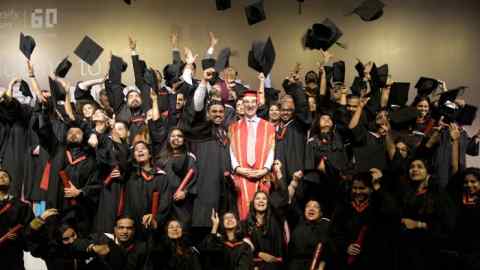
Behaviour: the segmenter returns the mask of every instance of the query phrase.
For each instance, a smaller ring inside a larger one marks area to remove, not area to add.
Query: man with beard
[[[126,101],[125,103],[123,91],[124,87],[121,80],[122,73],[124,69],[125,64],[121,58],[114,56],[111,57],[108,79],[105,84],[107,94],[109,98],[109,102],[111,105],[118,120],[129,124],[130,131],[129,142],[131,143],[133,139],[140,131],[144,129],[146,121],[146,114],[148,110],[148,105],[142,100],[146,98],[144,93],[135,88],[131,88],[126,94]],[[148,98],[149,91],[146,94]]]
[[[193,215],[192,220],[192,226],[197,232],[198,239],[202,239],[208,232],[211,225],[209,214],[214,209],[219,209],[220,205],[221,195],[226,193],[224,184],[224,173],[230,171],[230,159],[228,149],[229,140],[224,126],[225,109],[223,104],[219,102],[211,102],[206,107],[207,86],[213,75],[214,69],[210,68],[203,71],[203,78],[199,85],[195,91],[192,104],[187,105],[186,112],[184,117],[185,129],[184,128],[185,135],[190,143],[190,149],[197,158],[198,173],[197,180],[197,195],[194,201]]]
[[[92,235],[87,239],[78,239],[73,242],[74,251],[86,254],[94,258],[88,264],[89,269],[114,269],[127,270],[144,269],[147,257],[147,248],[145,242],[135,241],[135,226],[134,219],[126,216],[121,216],[116,221],[113,236],[109,234],[98,234]]]
[[[47,115],[42,114],[33,128],[39,136],[39,143],[48,153],[48,160],[42,172],[40,183],[40,189],[45,192],[46,200],[46,207],[59,209],[66,218],[74,220],[77,224],[80,232],[88,232],[96,209],[97,199],[98,193],[101,186],[97,184],[95,176],[95,162],[93,150],[86,145],[84,131],[81,127],[74,122],[64,128],[67,130],[66,135],[59,138],[54,134],[52,123]]]
[[[257,92],[249,90],[245,92],[243,99],[245,114],[244,118],[232,124],[229,129],[229,138],[231,139],[230,150],[231,163],[233,170],[233,177],[235,186],[237,190],[237,206],[240,219],[246,220],[249,210],[249,205],[257,189],[261,188],[265,182],[261,180],[270,170],[274,160],[275,138],[275,127],[270,123],[262,119],[257,116],[258,103]]]
[[[23,202],[19,199],[13,196],[8,193],[11,181],[10,175],[6,170],[0,169],[0,250],[0,261],[3,269],[10,269],[15,270],[20,269],[24,269],[23,254],[23,250],[26,249],[26,243],[23,231],[23,227],[28,224],[33,217],[33,213],[29,205]]]

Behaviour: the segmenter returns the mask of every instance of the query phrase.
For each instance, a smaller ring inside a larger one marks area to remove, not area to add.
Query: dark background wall
[[[479,104],[480,96],[477,90],[480,86],[480,79],[477,73],[477,64],[480,54],[480,21],[477,17],[480,6],[480,1],[472,0],[445,1],[441,0],[384,0],[387,6],[383,18],[367,24],[355,16],[343,16],[362,1],[356,0],[305,0],[302,16],[298,14],[296,0],[265,0],[267,20],[251,27],[247,25],[243,8],[249,1],[245,0],[232,0],[232,9],[222,12],[216,12],[214,0],[139,0],[130,7],[121,0],[0,0],[0,85],[5,86],[14,75],[26,76],[25,60],[18,49],[18,33],[22,31],[36,38],[37,46],[32,59],[42,84],[46,86],[46,76],[64,56],[69,55],[74,65],[67,78],[73,81],[103,76],[106,71],[106,64],[109,51],[129,59],[127,36],[131,35],[138,40],[138,50],[151,66],[162,68],[170,60],[169,33],[174,30],[180,32],[180,45],[189,47],[202,56],[208,44],[207,31],[214,31],[220,39],[219,49],[228,45],[236,54],[231,59],[231,64],[239,70],[241,78],[252,85],[256,85],[255,72],[247,67],[247,55],[251,42],[256,39],[265,39],[271,35],[277,52],[277,60],[273,69],[274,86],[280,87],[280,82],[297,61],[302,63],[305,71],[314,67],[319,52],[302,50],[300,40],[307,27],[328,17],[334,20],[345,33],[341,40],[349,46],[347,50],[337,47],[330,49],[337,57],[347,62],[347,80],[349,84],[354,76],[353,67],[356,58],[366,61],[372,60],[380,64],[388,63],[394,80],[415,82],[422,74],[447,81],[447,87],[465,85],[470,87],[464,98],[471,104]],[[73,54],[73,50],[86,33],[107,49],[92,68],[83,63]],[[125,82],[132,83],[132,73],[130,68],[124,77]],[[32,24],[32,13],[34,18],[49,18],[42,23]],[[477,120],[473,127],[466,128],[471,132],[477,131],[479,125]],[[480,165],[480,159],[470,159],[470,165]]]

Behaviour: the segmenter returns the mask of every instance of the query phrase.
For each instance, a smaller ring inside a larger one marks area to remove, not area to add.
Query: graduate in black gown
[[[113,235],[105,234],[93,234],[85,238],[77,238],[72,244],[74,251],[86,256],[90,257],[88,264],[88,269],[99,269],[141,270],[145,269],[148,254],[146,243],[136,239],[135,223],[131,217],[125,216],[121,216],[116,220]]]
[[[62,220],[62,217],[57,209],[51,208],[46,210],[39,216],[32,220],[27,228],[27,232],[29,243],[29,251],[32,256],[44,260],[48,269],[79,269],[77,270],[89,269],[87,263],[90,257],[82,252],[76,252],[73,247],[72,243],[80,237],[77,233],[77,231],[74,225]]]
[[[480,220],[480,169],[475,167],[468,167],[455,179],[457,181],[452,189],[452,197],[456,206],[457,212],[455,229],[451,237],[452,248],[459,253],[457,269],[468,270],[479,269],[480,265],[480,241],[478,231]]]
[[[176,220],[171,220],[167,222],[165,227],[166,233],[162,231],[156,234],[153,242],[150,256],[153,268],[161,270],[200,270],[201,268],[199,253],[197,249],[193,246],[191,246],[190,242],[185,235],[182,224]]]
[[[244,224],[247,236],[251,241],[255,248],[254,253],[254,260],[255,266],[262,270],[275,269],[283,269],[286,261],[286,244],[284,232],[286,208],[288,204],[288,194],[285,185],[281,176],[281,167],[280,162],[276,161],[273,169],[276,175],[273,179],[270,194],[260,190],[256,192],[253,199],[250,204],[250,209],[247,219]]]
[[[289,219],[292,223],[296,223],[291,235],[291,239],[288,245],[288,261],[287,266],[289,270],[297,270],[310,268],[313,264],[316,270],[322,263],[324,266],[329,265],[327,262],[332,255],[332,249],[329,237],[330,220],[326,218],[322,217],[322,210],[319,202],[315,200],[309,200],[305,206],[304,213],[298,213],[298,209],[291,209],[290,212],[294,220]],[[316,263],[312,262],[316,259]]]
[[[417,269],[436,268],[440,266],[442,257],[440,250],[447,248],[448,237],[454,228],[455,222],[455,211],[452,202],[447,193],[438,186],[435,180],[430,175],[427,162],[423,160],[414,158],[410,163],[408,175],[408,179],[399,180],[397,190],[400,196],[401,210],[401,228],[399,238],[399,265],[400,269]]]
[[[231,212],[227,212],[223,215],[221,221],[217,213],[213,208],[211,217],[212,223],[212,228],[210,234],[208,234],[199,247],[202,256],[210,258],[210,264],[208,269],[244,270],[249,270],[253,269],[253,244],[247,238],[243,238],[243,232],[239,222],[235,214]],[[217,260],[219,256],[221,259]]]
[[[129,174],[125,189],[125,203],[120,212],[132,217],[138,225],[142,224],[146,228],[157,228],[165,223],[169,207],[172,199],[168,194],[168,180],[164,171],[153,165],[152,159],[148,145],[145,142],[141,141],[133,145],[133,165],[129,170]],[[138,234],[142,233],[138,230]]]
[[[323,206],[323,214],[327,217],[331,217],[335,203],[338,198],[341,184],[340,180],[340,176],[347,167],[348,160],[342,136],[339,131],[335,128],[333,120],[329,114],[319,113],[312,127],[309,139],[306,146],[303,172],[294,179],[303,177],[299,184],[295,194],[296,200],[300,205],[304,205],[307,198],[316,198]],[[295,186],[297,183],[290,183]]]
[[[198,175],[197,180],[197,194],[194,203],[192,226],[198,228],[202,231],[200,240],[208,233],[211,223],[209,216],[212,209],[219,209],[221,195],[225,192],[224,179],[224,174],[231,171],[229,147],[229,143],[226,130],[223,125],[225,114],[225,109],[223,104],[216,102],[208,103],[206,86],[213,75],[206,70],[204,73],[204,78],[195,91],[192,103],[188,104],[184,115],[184,133],[190,144],[189,148],[197,158]]]
[[[303,159],[305,155],[305,145],[307,138],[307,134],[312,121],[311,116],[308,110],[308,103],[300,82],[293,79],[283,81],[283,86],[287,94],[291,96],[291,99],[283,98],[280,104],[280,114],[281,122],[278,128],[276,136],[275,158],[281,161],[283,165],[285,180],[289,184],[295,172],[303,170]]]
[[[396,259],[395,238],[399,228],[399,209],[396,205],[394,197],[385,192],[382,188],[382,175],[380,170],[373,168],[371,172],[358,173],[352,177],[351,192],[347,199],[343,201],[336,207],[332,220],[332,239],[336,247],[337,257],[336,267],[339,269],[394,269],[398,263]]]
[[[125,184],[127,180],[128,170],[129,166],[128,161],[129,150],[127,141],[128,137],[128,126],[125,122],[115,121],[110,135],[104,134],[100,137],[98,146],[96,151],[97,167],[96,177],[100,180],[98,180],[103,186],[100,193],[97,214],[95,221],[95,231],[113,233],[114,222],[122,210],[122,203],[125,199]]]
[[[8,193],[11,181],[11,177],[7,171],[3,169],[0,169],[0,261],[3,269],[21,270],[24,269],[23,251],[27,249],[27,242],[24,233],[24,229],[33,217],[33,213],[31,207],[26,203]]]
[[[166,146],[158,157],[157,164],[166,172],[166,176],[168,183],[168,192],[163,195],[171,197],[171,204],[169,208],[169,218],[173,218],[178,220],[183,224],[186,229],[190,227],[191,223],[192,215],[193,202],[196,195],[196,176],[198,173],[196,166],[196,157],[187,150],[187,144],[182,130],[177,128],[172,128],[169,133]]]

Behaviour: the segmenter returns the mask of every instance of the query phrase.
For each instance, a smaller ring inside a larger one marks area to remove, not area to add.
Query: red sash
[[[68,150],[66,150],[66,153],[67,159],[70,165],[75,165],[86,159],[87,159],[86,155],[83,155],[78,158],[74,160],[72,155],[70,151]]]
[[[255,153],[255,164],[251,167],[247,161],[247,144],[248,132],[246,120],[243,119],[231,125],[230,129],[231,147],[233,153],[242,168],[243,167],[257,169],[263,168],[270,152],[275,147],[275,129],[273,125],[262,119],[260,119],[257,127]],[[239,216],[241,220],[245,220],[247,217],[249,209],[249,204],[258,188],[259,182],[254,179],[248,179],[242,176],[234,174],[233,178],[236,188],[239,192],[237,201],[237,205],[239,212]]]
[[[3,206],[1,210],[0,208],[0,215],[1,215],[6,212],[12,207],[12,203],[7,203],[4,207]]]

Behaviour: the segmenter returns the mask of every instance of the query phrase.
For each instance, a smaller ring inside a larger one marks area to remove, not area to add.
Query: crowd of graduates
[[[173,61],[160,70],[151,67],[139,56],[136,41],[129,39],[135,85],[125,86],[121,76],[130,66],[121,58],[111,54],[108,74],[101,78],[73,83],[65,79],[71,64],[65,59],[49,77],[49,88],[37,82],[34,60],[27,60],[27,80],[16,78],[0,92],[0,264],[2,269],[24,269],[24,251],[44,260],[49,269],[380,269],[480,269],[480,169],[466,167],[466,155],[478,156],[480,131],[471,136],[463,129],[475,119],[476,108],[461,98],[461,88],[448,90],[444,81],[422,77],[416,85],[417,93],[412,103],[408,101],[409,84],[393,82],[386,66],[377,67],[374,62],[358,63],[353,70],[357,73],[351,88],[345,81],[345,63],[326,50],[319,51],[317,65],[304,72],[298,63],[281,83],[281,91],[273,87],[271,77],[274,55],[271,40],[255,43],[249,56],[249,65],[258,72],[258,82],[248,85],[240,80],[241,76],[229,63],[229,48],[221,50],[218,57],[213,56],[219,40],[211,33],[206,57],[201,60],[186,47],[181,54],[176,36],[171,38]],[[245,118],[252,118],[252,113],[274,127],[273,164],[255,170],[246,170],[232,160],[233,125]],[[235,179],[239,174],[257,185],[244,217],[238,208],[242,191]],[[86,51],[91,50],[91,41],[87,41]]]

